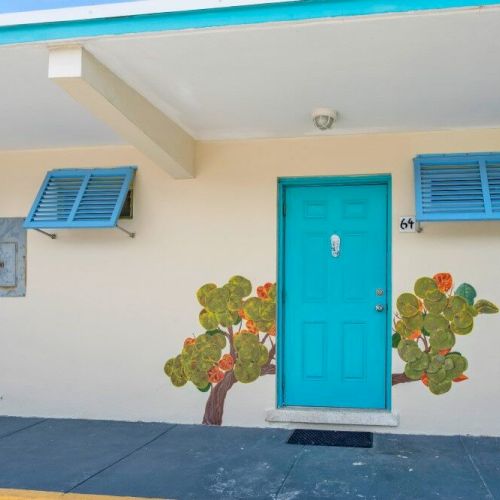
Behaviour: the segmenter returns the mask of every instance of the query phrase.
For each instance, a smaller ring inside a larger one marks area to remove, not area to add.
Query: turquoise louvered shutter
[[[25,221],[24,227],[33,229],[74,228],[106,228],[115,227],[136,171],[136,167],[121,167],[106,169],[61,169],[48,172],[31,209]]]
[[[487,220],[500,219],[500,153],[478,153],[476,154],[422,155],[416,157],[414,161],[415,175],[416,217],[418,221]]]

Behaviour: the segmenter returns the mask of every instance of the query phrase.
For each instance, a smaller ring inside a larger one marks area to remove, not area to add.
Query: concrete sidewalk
[[[285,444],[291,431],[279,429],[222,428],[154,423],[140,423],[0,417],[0,488],[177,499],[225,499],[229,498],[268,499],[358,498],[381,499],[467,499],[500,498],[500,438],[404,436],[400,435],[375,435],[373,449],[296,446]]]

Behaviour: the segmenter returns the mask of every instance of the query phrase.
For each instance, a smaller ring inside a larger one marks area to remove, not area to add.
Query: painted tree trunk
[[[205,411],[202,423],[206,425],[221,425],[223,416],[224,406],[225,400],[228,392],[237,381],[232,370],[227,372],[223,380],[212,388],[206,404]]]

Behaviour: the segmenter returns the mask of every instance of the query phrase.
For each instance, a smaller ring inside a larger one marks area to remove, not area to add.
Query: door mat
[[[318,446],[356,447],[365,448],[373,448],[373,433],[369,432],[328,431],[314,430],[307,430],[297,429],[292,433],[287,442],[289,444],[294,444]]]

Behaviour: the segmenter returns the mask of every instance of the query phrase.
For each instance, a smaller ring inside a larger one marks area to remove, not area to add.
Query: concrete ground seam
[[[495,498],[483,476],[481,473],[479,468],[475,462],[472,456],[463,440],[462,436],[459,436],[459,439],[462,446],[473,468],[484,486],[488,494],[491,499],[495,499]]]
[[[94,478],[103,472],[111,468],[134,454],[157,440],[169,432],[177,426],[177,424],[173,424],[173,425],[150,440],[149,441],[134,449],[130,452],[116,460],[112,463],[101,469],[75,485],[69,489],[64,492],[65,494],[70,493],[88,481]]]

